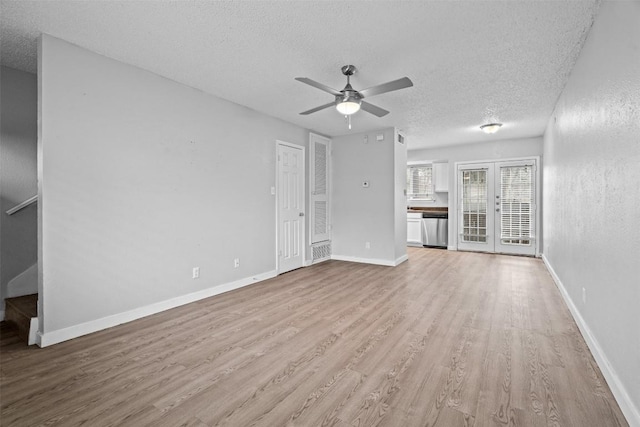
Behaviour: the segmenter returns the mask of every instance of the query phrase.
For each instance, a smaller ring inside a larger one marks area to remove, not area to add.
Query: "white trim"
[[[408,254],[405,254],[400,257],[396,259],[395,263],[395,267],[396,266],[408,260]]]
[[[335,260],[361,263],[378,265],[394,267],[407,260],[409,256],[405,254],[394,261],[383,259],[364,258],[358,257],[349,256],[337,255],[332,254],[330,259]]]
[[[37,333],[39,325],[39,322],[37,317],[32,317],[30,320],[30,326],[28,336],[28,345],[32,345],[37,343]]]
[[[544,254],[542,254],[542,259],[546,267],[560,292],[593,356],[616,400],[628,422],[632,426],[640,427],[640,410],[631,399],[619,377],[609,361],[605,353],[571,298],[559,277]]]
[[[40,347],[44,347],[55,344],[135,320],[180,306],[247,286],[262,281],[275,277],[277,275],[276,270],[270,271],[224,284],[219,285],[196,292],[180,296],[167,300],[141,307],[125,312],[93,320],[66,328],[45,333],[38,332],[36,342]]]

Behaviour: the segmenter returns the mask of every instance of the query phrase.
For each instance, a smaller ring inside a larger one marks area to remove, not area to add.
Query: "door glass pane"
[[[533,233],[532,226],[533,222],[532,213],[534,192],[533,185],[533,167],[528,165],[521,166],[500,167],[500,200],[501,204],[500,217],[501,234],[500,235],[502,244],[513,245],[530,245]]]
[[[462,242],[476,242],[487,243],[487,223],[486,219],[487,213],[487,169],[480,170],[465,170],[461,171],[461,175],[462,219],[463,225]]]

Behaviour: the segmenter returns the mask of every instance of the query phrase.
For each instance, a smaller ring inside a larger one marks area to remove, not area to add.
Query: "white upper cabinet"
[[[445,193],[449,191],[449,163],[433,163],[433,169],[435,185],[434,188],[435,192],[445,192]]]

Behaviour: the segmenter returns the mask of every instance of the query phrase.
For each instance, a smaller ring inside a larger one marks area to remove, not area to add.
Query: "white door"
[[[304,259],[305,229],[304,171],[305,157],[304,148],[278,142],[277,147],[277,177],[278,235],[277,239],[278,251],[278,273],[283,273],[303,266]]]
[[[494,181],[494,163],[481,163],[469,165],[460,165],[458,169],[458,213],[458,249],[462,250],[491,252],[495,252],[494,237],[494,217],[492,213],[493,207],[489,204],[493,201]]]
[[[536,161],[530,160],[460,165],[458,169],[458,248],[464,250],[529,255],[535,255],[536,215],[535,193],[536,171]]]

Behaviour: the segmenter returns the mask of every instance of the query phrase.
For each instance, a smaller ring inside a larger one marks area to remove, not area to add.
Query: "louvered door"
[[[310,136],[310,189],[311,210],[310,223],[310,239],[312,244],[324,241],[330,240],[330,175],[329,171],[330,163],[330,146],[331,140],[312,133]]]

